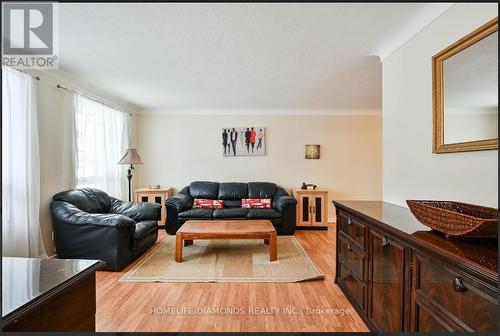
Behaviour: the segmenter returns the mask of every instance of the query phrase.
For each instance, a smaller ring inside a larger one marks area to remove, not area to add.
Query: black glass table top
[[[95,260],[71,259],[46,259],[30,258],[2,257],[2,318],[17,310],[37,300],[42,298],[50,293],[94,272],[105,264],[101,261]]]

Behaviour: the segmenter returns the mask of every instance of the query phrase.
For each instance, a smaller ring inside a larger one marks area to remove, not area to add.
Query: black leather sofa
[[[222,183],[203,181],[197,181],[184,188],[175,196],[171,197],[166,201],[167,217],[165,228],[168,234],[174,234],[189,219],[209,220],[214,219],[218,220],[231,219],[267,219],[271,221],[279,235],[289,235],[294,233],[296,225],[296,201],[282,188],[273,183],[265,182],[256,182],[242,183],[234,182]],[[241,208],[241,201],[244,198],[272,199],[272,209],[249,209]],[[211,209],[193,208],[193,202],[194,198],[224,200],[224,209]]]
[[[89,188],[84,188],[62,192],[55,195],[51,204],[51,209],[56,248],[57,258],[98,259],[106,262],[104,270],[121,270],[143,253],[156,242],[158,234],[158,227],[157,222],[160,218],[161,205],[150,203],[142,203],[124,202],[110,196],[101,190]]]

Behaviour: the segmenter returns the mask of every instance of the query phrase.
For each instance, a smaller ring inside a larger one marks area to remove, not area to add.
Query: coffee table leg
[[[264,239],[264,244],[269,245],[269,239]]]
[[[183,246],[182,241],[183,243],[182,235],[180,234],[176,234],[176,242],[175,261],[178,262],[182,262],[182,250]]]
[[[270,236],[269,241],[270,261],[276,261],[277,259],[277,235],[276,233],[272,233]]]
[[[193,245],[193,240],[184,240],[184,246]]]

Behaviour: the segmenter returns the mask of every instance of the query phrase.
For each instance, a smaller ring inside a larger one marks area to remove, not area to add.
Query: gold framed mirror
[[[498,17],[497,17],[432,57],[433,78],[433,153],[444,153],[498,149]]]

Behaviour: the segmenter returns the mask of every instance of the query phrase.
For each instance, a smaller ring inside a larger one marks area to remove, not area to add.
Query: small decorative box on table
[[[162,208],[161,209],[161,220],[158,224],[165,225],[166,219],[166,211],[165,202],[172,194],[171,188],[152,189],[148,188],[144,188],[140,189],[136,189],[134,192],[134,202],[147,202],[161,204]]]

